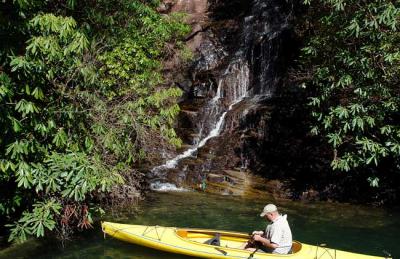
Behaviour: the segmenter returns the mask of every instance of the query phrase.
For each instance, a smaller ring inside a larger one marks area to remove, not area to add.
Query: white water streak
[[[221,133],[226,116],[229,111],[232,110],[233,106],[243,100],[246,96],[249,83],[249,70],[247,64],[243,64],[242,62],[237,62],[230,65],[227,69],[225,73],[226,78],[219,80],[217,92],[215,96],[211,101],[212,106],[218,106],[218,100],[222,98],[222,89],[225,80],[229,82],[232,74],[236,75],[233,82],[228,85],[231,95],[233,91],[233,95],[229,96],[233,100],[229,107],[219,118],[214,127],[206,137],[199,142],[194,147],[187,150],[181,154],[177,155],[176,157],[165,162],[165,164],[158,166],[152,169],[152,172],[157,172],[161,169],[170,169],[175,168],[179,161],[185,158],[192,156],[197,150],[205,145],[209,139],[213,138],[217,136]]]
[[[208,140],[219,135],[221,131],[224,120],[227,113],[227,111],[220,116],[220,117],[214,129],[203,139],[194,147],[187,150],[183,153],[170,160],[169,160],[163,165],[154,168],[153,170],[156,171],[160,169],[166,168],[167,169],[175,168],[175,167],[181,159],[192,156],[197,150],[205,145]]]

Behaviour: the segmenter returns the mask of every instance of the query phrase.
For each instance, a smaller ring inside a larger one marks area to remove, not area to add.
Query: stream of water
[[[172,169],[176,167],[181,160],[192,156],[211,139],[220,135],[222,131],[227,113],[231,111],[236,104],[240,103],[243,99],[247,97],[247,92],[249,85],[249,70],[246,62],[240,59],[239,60],[235,60],[228,66],[218,84],[218,88],[215,97],[209,100],[209,101],[205,108],[206,118],[199,126],[198,130],[200,138],[196,144],[182,153],[168,160],[162,165],[154,167],[151,171],[151,173],[157,180],[150,183],[150,188],[157,191],[182,190],[184,189],[176,186],[174,183],[160,181],[159,179],[163,179],[167,173],[168,169]],[[207,135],[201,137],[205,125],[206,123],[210,130]],[[229,104],[227,108],[225,108],[226,104]]]
[[[392,253],[393,258],[400,258],[400,213],[378,208],[332,203],[310,203],[287,201],[277,201],[267,196],[255,201],[250,199],[193,192],[181,192],[177,193],[151,193],[147,200],[142,202],[136,210],[127,210],[116,215],[108,212],[105,220],[135,224],[157,225],[187,227],[210,228],[248,232],[265,227],[265,221],[258,216],[265,203],[274,202],[281,208],[281,212],[288,215],[288,220],[291,226],[294,238],[305,243],[314,244],[326,243],[330,247],[355,252],[383,256],[382,250],[386,250]],[[108,237],[105,240],[98,224],[94,229],[80,234],[62,248],[60,244],[54,240],[35,240],[0,251],[0,258],[69,258],[156,258],[183,259],[188,257],[167,253],[122,242]]]

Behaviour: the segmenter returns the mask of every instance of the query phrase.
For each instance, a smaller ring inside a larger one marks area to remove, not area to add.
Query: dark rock
[[[208,174],[207,177],[207,181],[215,183],[220,183],[225,181],[225,176],[221,175],[213,174]]]
[[[320,194],[319,192],[312,189],[310,189],[310,190],[302,192],[301,197],[300,195],[300,200],[307,201],[316,201],[320,200]]]

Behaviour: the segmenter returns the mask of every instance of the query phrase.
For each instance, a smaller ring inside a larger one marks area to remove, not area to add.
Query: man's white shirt
[[[287,219],[287,215],[280,215],[279,217],[275,219],[272,223],[267,226],[265,233],[265,238],[269,239],[272,243],[278,244],[278,248],[272,250],[272,253],[281,254],[288,254],[291,249],[292,243],[292,235]]]

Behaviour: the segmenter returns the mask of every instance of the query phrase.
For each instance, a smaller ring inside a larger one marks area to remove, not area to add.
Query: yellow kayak
[[[239,248],[249,239],[249,234],[214,230],[153,226],[120,224],[108,222],[102,222],[102,228],[103,232],[117,239],[135,244],[173,253],[204,258],[242,258],[267,259],[282,258],[305,259],[369,259],[386,258],[342,251],[320,246],[316,246],[305,244],[295,241],[293,242],[292,253],[287,255],[271,254],[258,251],[252,255],[253,253]],[[219,246],[206,244],[207,240],[213,239],[217,234],[219,237]]]

